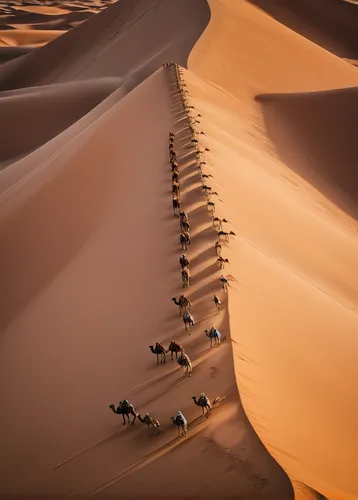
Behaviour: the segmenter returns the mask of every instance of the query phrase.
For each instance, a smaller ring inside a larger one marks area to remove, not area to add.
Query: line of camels
[[[215,216],[215,204],[210,197],[219,194],[205,183],[213,175],[203,173],[203,166],[207,163],[201,159],[203,152],[199,147],[199,142],[196,138],[195,124],[201,122],[190,115],[189,110],[195,107],[188,104],[186,85],[182,80],[180,67],[174,63],[167,63],[162,66],[174,70],[175,86],[175,91],[180,97],[180,104],[187,118],[191,135],[191,144],[195,151],[196,161],[202,184],[202,188],[206,198],[207,209],[212,218],[213,227],[216,229],[218,238],[214,247],[220,269],[224,269],[225,264],[230,264],[228,259],[222,257],[222,241],[229,242],[230,236],[236,236],[233,231],[223,231],[223,224],[228,223],[227,219]],[[180,220],[180,233],[179,240],[182,251],[179,261],[181,269],[182,288],[188,288],[190,284],[190,262],[186,254],[191,243],[189,218],[181,206],[179,165],[175,148],[175,133],[169,132],[169,160],[172,172],[172,203],[174,216]],[[149,350],[156,355],[157,364],[165,364],[168,352],[173,362],[175,356],[177,363],[185,369],[184,376],[192,376],[192,364],[182,345],[172,339],[167,349],[159,342],[149,346]],[[155,417],[147,413],[143,416],[135,410],[134,405],[127,400],[122,400],[116,408],[112,403],[109,407],[113,412],[122,416],[124,426],[127,418],[128,424],[133,425],[137,419],[148,426],[150,431],[160,432],[160,423]],[[171,298],[175,305],[179,307],[179,314],[183,321],[185,329],[190,335],[191,329],[195,324],[194,317],[191,312],[192,304],[189,298],[183,294],[178,297]],[[193,402],[202,409],[202,415],[207,418],[210,414],[212,407],[220,398],[216,398],[212,404],[205,394],[201,393],[198,399],[192,395]],[[179,437],[187,436],[188,423],[182,412],[178,411],[177,415],[169,417],[177,427]],[[209,329],[204,330],[205,335],[210,339],[210,347],[219,347],[221,342],[221,333],[213,326]],[[223,291],[227,293],[229,285],[229,278],[223,275],[219,278]],[[218,296],[214,295],[213,300],[217,313],[223,304]],[[134,416],[130,422],[130,415]]]

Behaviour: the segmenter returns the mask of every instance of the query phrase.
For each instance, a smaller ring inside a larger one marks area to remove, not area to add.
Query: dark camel
[[[183,269],[190,266],[190,262],[187,257],[183,254],[182,254],[179,260],[180,265],[182,269]]]
[[[177,361],[178,357],[178,353],[184,353],[184,350],[182,346],[176,342],[175,341],[171,341],[167,350],[166,349],[166,353],[170,352],[171,354],[171,360],[173,360],[173,355],[175,352],[176,358]]]
[[[180,299],[172,298],[172,300],[175,304],[179,306],[180,317],[186,310],[190,311],[191,307],[191,303],[189,299],[185,296],[183,294],[178,298]]]
[[[189,233],[190,231],[190,224],[188,220],[182,220],[181,223],[182,230]]]
[[[220,265],[220,269],[223,269],[225,267],[225,263],[228,263],[229,265],[229,260],[226,258],[224,258],[220,256],[217,260],[217,263],[218,261]]]
[[[216,307],[217,313],[220,309],[221,303],[221,300],[215,295],[214,294],[213,299],[214,303]]]
[[[186,437],[187,433],[188,424],[183,414],[179,411],[175,417],[171,416],[170,418],[177,427],[178,429],[178,433],[179,437],[183,437],[182,436]]]
[[[201,407],[202,409],[202,414],[203,416],[204,412],[207,419],[211,411],[211,405],[210,400],[206,397],[204,393],[201,393],[198,400],[197,401],[196,396],[191,397],[196,405]],[[205,412],[206,410],[206,414]]]
[[[214,339],[214,346],[220,347],[221,337],[221,335],[219,331],[215,328],[213,327],[208,331],[209,330],[204,330],[204,332],[206,335],[206,336],[210,338],[211,345],[210,346],[212,349],[212,345]]]
[[[190,245],[190,236],[188,232],[182,232],[180,235],[180,241],[182,248],[182,250],[186,251],[187,250],[187,246]]]
[[[191,326],[194,326],[195,324],[194,317],[187,311],[185,311],[183,315],[183,320],[185,327],[186,331],[190,330]]]
[[[164,347],[164,346],[157,342],[154,348],[153,345],[150,345],[149,347],[150,351],[157,356],[157,364],[159,364],[159,355],[161,358],[160,363],[165,363],[166,361],[166,350]]]
[[[123,419],[123,425],[125,425],[126,424],[125,417],[126,416],[128,420],[128,424],[130,424],[130,420],[129,415],[133,415],[134,419],[133,417],[132,426],[136,420],[137,414],[132,404],[125,400],[120,402],[117,408],[113,404],[108,407],[116,414],[122,415]]]
[[[227,232],[221,230],[217,232],[219,233],[218,234],[219,240],[222,237],[224,237],[226,242],[228,243],[229,241],[230,235],[236,236],[236,235],[233,231]]]
[[[159,435],[160,429],[160,424],[158,420],[154,417],[146,413],[143,418],[140,413],[137,416],[140,422],[145,424],[148,426],[149,432],[151,427],[155,430],[156,430]]]
[[[228,288],[228,286],[230,286],[228,282],[228,279],[224,276],[222,275],[219,279],[221,283],[223,289],[227,294]]]

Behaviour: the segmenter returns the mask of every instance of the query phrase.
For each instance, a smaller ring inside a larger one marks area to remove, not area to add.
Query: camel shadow
[[[201,261],[205,262],[209,261],[212,257],[217,259],[215,252],[214,246],[208,248],[191,259],[191,265],[193,266],[197,265]]]
[[[217,272],[218,268],[218,266],[216,262],[208,266],[204,269],[198,273],[196,273],[194,277],[195,281],[195,283],[198,283],[206,278],[207,278]]]

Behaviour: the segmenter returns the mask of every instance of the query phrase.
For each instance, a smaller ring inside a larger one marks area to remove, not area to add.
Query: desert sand
[[[315,10],[310,10],[311,30],[300,21],[307,15],[300,2],[265,12],[259,1],[193,0],[120,0],[104,10],[104,2],[53,3],[45,9],[35,2],[4,6],[2,16],[11,14],[11,29],[4,30],[10,47],[20,46],[25,35],[11,36],[13,31],[43,31],[40,25],[62,16],[103,8],[76,27],[52,26],[66,33],[0,66],[0,129],[3,139],[0,149],[1,315],[0,357],[1,403],[0,494],[41,497],[201,498],[358,500],[355,471],[357,396],[357,304],[358,292],[357,181],[358,69],[345,59],[357,59],[350,27],[356,6],[339,1],[315,2]],[[168,132],[174,132],[179,166],[181,201],[191,224],[189,297],[196,322],[189,335],[171,298],[181,293],[179,223],[173,215],[168,140]],[[223,229],[234,233],[223,247],[222,256],[230,261],[221,271],[213,248],[218,237],[205,199],[187,119],[191,115],[206,181],[218,195],[211,195],[216,217],[228,219]],[[112,414],[107,405],[128,398],[140,414],[148,412],[161,422],[161,434],[149,437],[146,426],[137,421],[133,426],[123,426],[121,416]],[[158,365],[148,346],[160,342],[167,346],[172,339],[183,345],[193,364],[192,377],[185,376],[175,360]],[[179,438],[169,417],[181,409],[189,423],[187,438]],[[203,392],[216,403],[208,420],[190,398]],[[173,66],[163,67],[168,61],[179,64],[189,107],[183,112]],[[213,349],[203,330],[218,327],[225,341]],[[323,14],[341,19],[333,29],[321,21]],[[228,294],[223,292],[218,278],[224,273],[229,277]],[[214,309],[213,293],[223,301],[219,313]]]

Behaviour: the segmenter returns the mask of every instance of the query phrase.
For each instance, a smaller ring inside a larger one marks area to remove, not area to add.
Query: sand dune
[[[341,57],[350,58],[358,58],[358,46],[357,29],[358,15],[356,6],[357,2],[344,0],[322,0],[313,2],[309,0],[293,0],[288,3],[283,0],[274,0],[270,2],[266,2],[263,0],[250,0],[251,3],[261,8],[277,20],[297,32]]]
[[[122,0],[66,34],[26,56],[3,64],[0,69],[1,152],[0,207],[2,313],[0,343],[1,413],[1,495],[75,495],[132,498],[205,498],[358,500],[355,478],[357,338],[358,257],[355,145],[358,69],[284,26],[246,1],[217,0],[209,2],[170,1]],[[171,173],[168,161],[168,132],[173,131],[179,160],[182,206],[189,214],[192,242],[188,251],[192,279],[188,291],[197,323],[189,336],[170,297],[181,293],[179,265],[179,225],[171,209]],[[215,191],[216,216],[229,220],[223,229],[236,232],[222,250],[229,263],[222,272],[215,261],[214,243],[217,237],[206,205],[187,121],[175,84],[173,66],[162,69],[161,64],[173,60],[188,67],[182,74],[199,145],[206,181]],[[148,411],[160,420],[163,433],[149,439],[142,423],[124,429],[120,418],[109,411],[107,404],[128,397],[141,413]],[[168,344],[173,338],[183,344],[193,363],[193,377],[184,379],[176,361],[157,366],[148,346],[158,341]],[[221,398],[206,421],[190,397],[203,391],[212,399]],[[179,440],[169,417],[180,408],[189,420],[188,438]],[[210,349],[203,331],[214,324],[226,339],[218,349]],[[221,290],[218,278],[225,271],[231,278],[228,296]],[[211,300],[216,292],[224,305],[218,315]],[[26,409],[26,418],[13,407],[20,402]],[[331,30],[329,40],[338,38],[337,31]],[[71,11],[71,1],[61,8]]]

